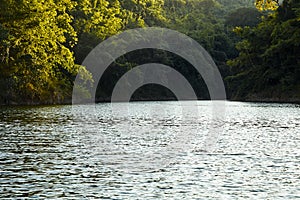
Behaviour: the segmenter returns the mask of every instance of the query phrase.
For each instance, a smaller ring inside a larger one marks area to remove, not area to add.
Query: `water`
[[[200,148],[207,137],[209,125],[211,121],[211,102],[199,101],[197,105],[187,102],[181,104],[177,102],[141,102],[129,103],[129,114],[112,115],[110,104],[98,104],[94,109],[87,105],[81,106],[15,107],[5,107],[0,109],[0,198],[6,198],[119,199],[294,199],[300,198],[300,127],[300,107],[292,104],[276,104],[254,103],[226,102],[226,116],[224,120],[223,133],[219,135],[217,144],[213,152],[206,153]],[[185,119],[181,111],[188,108],[199,109],[199,114]],[[183,137],[175,138],[184,132]],[[79,116],[74,110],[82,112]],[[176,149],[177,144],[180,148]]]

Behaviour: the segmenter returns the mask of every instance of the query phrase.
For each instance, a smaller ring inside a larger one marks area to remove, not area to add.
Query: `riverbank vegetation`
[[[212,56],[220,70],[226,84],[226,88],[230,99],[242,100],[275,101],[300,101],[300,61],[298,57],[300,40],[300,3],[296,0],[255,0],[138,0],[128,0],[124,1],[114,0],[61,0],[30,0],[26,1],[0,0],[0,104],[70,103],[74,79],[84,58],[95,46],[109,37],[128,29],[153,26],[164,27],[179,31],[191,37],[201,44]],[[168,52],[150,49],[127,53],[110,66],[101,80],[103,87],[98,87],[97,101],[105,101],[109,100],[114,85],[121,76],[136,65],[152,62],[157,62],[171,66],[183,74],[190,82],[200,99],[210,99],[206,87],[200,75],[183,59]],[[134,94],[133,99],[173,99],[171,92],[165,88],[153,85],[149,85],[140,89]],[[85,69],[85,74],[82,78],[87,85],[93,82],[92,75]]]

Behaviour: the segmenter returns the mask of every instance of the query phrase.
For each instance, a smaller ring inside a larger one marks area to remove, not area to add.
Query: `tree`
[[[226,17],[225,26],[230,27],[228,28],[243,27],[248,26],[253,27],[255,26],[261,21],[262,13],[257,10],[254,8],[240,8],[231,13]]]
[[[105,0],[100,1],[88,0],[79,0],[74,8],[71,13],[74,19],[72,24],[78,36],[78,42],[74,49],[76,61],[77,64],[81,64],[89,52],[98,44],[105,39],[111,36],[116,34],[124,29],[125,25],[124,21],[127,15],[125,11],[121,9],[121,6],[118,0],[107,1]]]
[[[279,0],[256,0],[255,3],[256,8],[262,11],[265,10],[276,10],[279,6],[280,5]]]
[[[9,76],[4,79],[13,85],[10,88],[14,101],[19,101],[19,103],[29,103],[23,101],[51,103],[56,102],[62,102],[66,96],[70,95],[72,84],[72,79],[80,66],[74,65],[74,58],[73,53],[68,49],[76,44],[76,33],[71,25],[72,17],[68,14],[74,6],[74,2],[70,0],[59,1],[57,0],[31,0],[23,1],[1,0],[0,15],[0,23],[8,33],[8,37],[3,40],[5,47],[0,49],[2,58],[0,65],[1,74],[4,71],[10,71]]]
[[[300,6],[299,0],[285,0],[278,8],[275,12],[264,18],[262,22],[253,28],[246,27],[244,28],[236,28],[235,31],[243,40],[237,46],[239,53],[238,57],[228,62],[235,70],[235,75],[227,78],[228,82],[231,84],[231,88],[235,96],[241,98],[246,98],[254,94],[264,97],[289,97],[300,98],[300,61],[298,55],[300,51],[300,23],[298,10]]]
[[[126,11],[128,17],[127,19],[130,23],[126,24],[127,29],[128,28],[136,28],[136,25],[141,26],[161,26],[164,24],[165,20],[163,8],[164,4],[164,0],[128,0],[124,1],[120,1],[122,9]],[[136,23],[132,23],[133,22],[137,22]]]

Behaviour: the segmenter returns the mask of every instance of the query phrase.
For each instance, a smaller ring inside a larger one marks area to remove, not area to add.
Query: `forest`
[[[0,0],[0,105],[27,104],[59,104],[70,103],[74,79],[84,59],[93,48],[106,39],[125,30],[146,27],[163,27],[178,31],[191,37],[204,47],[211,55],[218,67],[224,80],[229,100],[253,101],[290,102],[300,102],[300,0],[292,0],[163,0],[39,0]],[[208,91],[201,77],[191,65],[180,57],[164,51],[152,49],[145,49],[128,53],[114,61],[101,79],[101,87],[97,88],[97,102],[109,101],[112,90],[118,79],[129,70],[138,65],[151,62],[157,62],[173,67],[187,78],[193,87],[199,99],[209,99]],[[165,100],[174,99],[173,94],[165,87],[154,85],[148,85],[137,90],[131,100]],[[93,78],[91,73],[85,69],[85,76],[81,78],[87,85],[93,83]]]

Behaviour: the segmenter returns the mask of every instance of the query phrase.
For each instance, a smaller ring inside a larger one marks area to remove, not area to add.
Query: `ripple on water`
[[[95,107],[99,115],[95,120],[89,120],[89,114],[84,115],[80,118],[75,118],[71,106],[29,107],[20,107],[0,108],[0,198],[28,198],[103,199],[243,199],[293,199],[300,198],[300,168],[299,164],[300,154],[299,150],[300,128],[300,111],[298,106],[289,104],[274,104],[227,102],[227,107],[224,131],[219,138],[218,148],[212,153],[207,153],[198,149],[198,145],[203,141],[210,119],[209,115],[211,111],[209,102],[198,103],[199,116],[193,116],[183,124],[185,130],[196,133],[192,139],[192,148],[185,152],[180,152],[175,156],[165,152],[170,142],[180,131],[179,127],[183,121],[180,115],[181,104],[174,102],[160,102],[130,103],[133,111],[130,117],[122,116],[113,118],[109,109],[109,104],[100,104]],[[160,165],[156,168],[147,168],[148,163],[154,164],[172,158],[166,165]],[[147,109],[152,111],[158,106],[164,110],[156,110],[155,115],[147,115]],[[89,110],[89,106],[83,106],[84,109]]]

